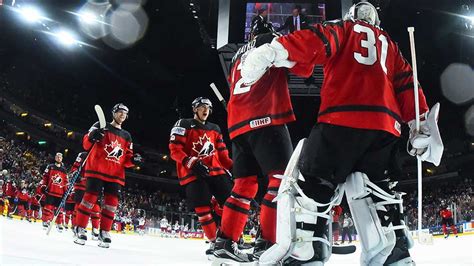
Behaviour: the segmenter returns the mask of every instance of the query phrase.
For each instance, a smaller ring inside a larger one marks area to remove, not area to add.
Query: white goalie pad
[[[277,177],[282,179],[277,196],[273,201],[277,200],[277,214],[276,237],[276,243],[262,254],[259,260],[259,264],[268,265],[275,264],[280,261],[288,255],[296,230],[294,215],[291,215],[291,209],[294,207],[296,190],[293,186],[297,181],[300,175],[298,167],[298,162],[301,154],[305,139],[299,140],[299,142],[294,151],[286,168],[283,176],[275,175]]]
[[[304,142],[304,138],[298,144],[283,175],[278,194],[274,201],[277,201],[277,213],[276,242],[272,247],[262,254],[259,260],[259,265],[273,265],[277,264],[290,256],[301,261],[306,261],[314,257],[313,241],[318,241],[323,243],[322,254],[318,254],[324,261],[328,260],[331,253],[332,245],[332,218],[330,211],[334,205],[340,204],[343,193],[339,193],[339,186],[336,190],[336,196],[329,203],[321,204],[306,196],[296,182],[299,180],[304,181],[297,166]],[[309,228],[315,226],[318,217],[325,218],[329,229],[328,234],[324,238],[318,237],[314,237],[314,231]],[[318,207],[323,207],[324,211],[318,213]]]
[[[392,195],[386,192],[371,182],[364,173],[356,172],[349,175],[344,186],[348,202],[358,234],[360,238],[362,247],[361,261],[361,265],[383,265],[387,258],[391,254],[396,242],[396,236],[394,230],[403,230],[408,239],[408,244],[409,248],[413,246],[413,240],[406,227],[402,221],[401,225],[395,226],[391,223],[387,227],[383,227],[377,214],[377,211],[386,211],[385,205],[389,205],[398,204],[400,209],[403,210],[401,195],[403,194],[399,193]],[[369,194],[378,197],[382,201],[374,203]]]

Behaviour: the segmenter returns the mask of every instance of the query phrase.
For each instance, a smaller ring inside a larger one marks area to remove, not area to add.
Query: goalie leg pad
[[[356,172],[349,175],[345,184],[345,190],[348,202],[354,222],[356,228],[361,241],[362,248],[361,261],[361,265],[383,265],[395,245],[396,235],[392,228],[383,227],[376,211],[382,211],[386,210],[383,204],[374,203],[371,197],[367,197],[371,194],[381,195],[376,191],[374,192],[373,187],[369,188],[367,184],[369,183],[373,185],[364,173]]]
[[[294,239],[296,228],[294,217],[291,213],[294,205],[296,190],[293,185],[296,183],[300,174],[298,168],[298,164],[300,156],[305,140],[305,139],[300,140],[291,157],[283,175],[275,175],[275,177],[283,179],[282,180],[278,190],[278,196],[272,200],[277,202],[276,243],[260,256],[259,261],[262,264],[276,264],[288,256],[291,250],[292,240]]]

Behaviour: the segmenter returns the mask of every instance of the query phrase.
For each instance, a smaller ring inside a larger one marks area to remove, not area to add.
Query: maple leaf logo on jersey
[[[123,155],[123,150],[120,143],[116,140],[107,145],[106,143],[104,150],[106,151],[107,155],[106,160],[112,161],[116,163],[120,163],[120,159]]]
[[[199,137],[199,139],[197,142],[193,142],[193,149],[197,154],[198,152],[198,157],[204,157],[212,155],[215,150],[214,144],[211,141],[210,137],[207,136],[207,134],[205,134],[201,137]]]
[[[57,174],[55,174],[52,178],[52,182],[55,184],[60,184],[62,183],[62,179],[61,175]]]

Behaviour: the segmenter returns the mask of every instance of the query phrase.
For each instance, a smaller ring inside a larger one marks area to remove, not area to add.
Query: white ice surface
[[[102,265],[106,264],[121,265],[127,264],[176,265],[211,265],[204,254],[207,244],[201,240],[191,240],[163,238],[147,236],[112,234],[112,243],[109,249],[98,248],[96,241],[88,240],[85,246],[74,245],[71,230],[59,234],[54,228],[48,237],[39,224],[29,223],[25,221],[10,220],[0,216],[0,265],[19,264],[23,265],[40,264],[72,264],[76,265],[91,264]],[[451,237],[447,239],[439,238],[434,238],[434,245],[427,246],[416,244],[411,253],[418,266],[425,265],[474,265],[474,235],[467,235],[457,238]],[[356,253],[348,255],[332,255],[327,265],[359,265],[359,248]]]

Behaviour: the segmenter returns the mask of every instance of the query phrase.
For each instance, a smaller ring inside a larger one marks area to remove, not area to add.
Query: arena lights
[[[39,145],[45,145],[48,143],[46,141],[42,140],[41,140],[37,142]]]
[[[163,155],[162,158],[163,160],[167,160],[168,158],[168,156],[167,155]]]
[[[72,131],[68,131],[67,134],[68,139],[69,138],[73,136],[74,132]]]
[[[24,117],[28,116],[28,113],[27,112],[23,112],[19,115],[22,117]]]
[[[71,32],[65,30],[61,30],[54,34],[58,41],[60,43],[67,46],[72,46],[70,45],[76,44],[77,41],[76,40]]]
[[[25,132],[21,131],[17,132],[14,134],[17,136],[21,136],[25,135]]]
[[[50,126],[51,128],[52,124],[51,122],[47,122],[49,123],[45,123],[44,126],[45,127],[49,128]]]
[[[37,7],[31,6],[27,6],[20,9],[19,8],[19,12],[24,20],[30,23],[40,22],[44,17],[42,13]]]

